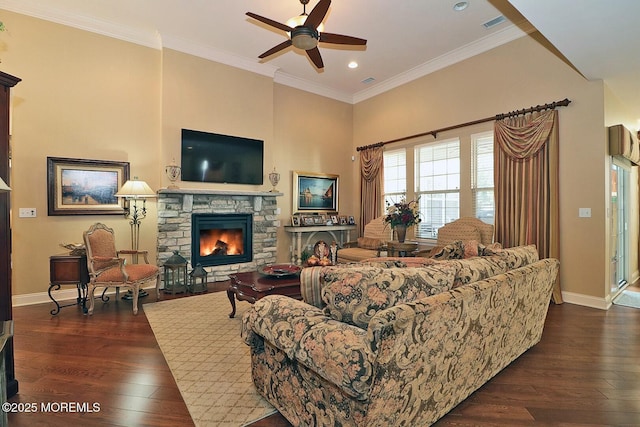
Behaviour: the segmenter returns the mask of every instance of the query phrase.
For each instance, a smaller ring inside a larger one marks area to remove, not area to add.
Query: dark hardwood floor
[[[131,313],[131,302],[113,300],[107,304],[97,303],[94,316],[86,316],[76,307],[65,307],[56,317],[49,314],[53,304],[44,304],[14,308],[16,377],[21,391],[10,402],[36,405],[37,412],[9,413],[9,425],[13,427],[32,426],[194,426],[142,309],[136,317]],[[513,426],[517,425],[608,426],[640,426],[640,309],[613,306],[608,312],[569,304],[555,305],[551,304],[542,341],[522,356],[438,422],[437,426]],[[99,411],[84,413],[63,411],[60,404],[70,403],[99,404]],[[289,423],[277,414],[252,424],[252,427],[287,427]],[[222,290],[226,283],[210,285],[210,291]],[[50,409],[59,411],[43,413],[41,406],[53,403]],[[145,297],[141,303],[155,302],[155,298]],[[163,295],[164,299],[182,297]]]

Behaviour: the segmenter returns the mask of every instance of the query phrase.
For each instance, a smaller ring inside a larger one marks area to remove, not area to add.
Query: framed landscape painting
[[[47,157],[48,211],[48,215],[52,216],[61,215],[99,215],[124,214],[124,199],[116,198],[115,194],[129,178],[129,162],[123,162],[80,159]]]
[[[338,208],[338,201],[339,179],[338,175],[325,174],[297,171],[293,171],[293,213],[308,213],[337,212]]]

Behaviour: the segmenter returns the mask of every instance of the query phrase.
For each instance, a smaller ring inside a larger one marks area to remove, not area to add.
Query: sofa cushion
[[[458,266],[443,264],[418,268],[413,267],[401,268],[384,268],[373,266],[362,266],[356,269],[333,269],[326,272],[321,293],[326,306],[323,311],[333,319],[366,329],[370,320],[377,312],[397,304],[422,298],[452,289]]]
[[[341,262],[359,261],[377,256],[377,250],[360,248],[361,247],[352,247],[348,248],[343,248],[338,250],[338,261]]]

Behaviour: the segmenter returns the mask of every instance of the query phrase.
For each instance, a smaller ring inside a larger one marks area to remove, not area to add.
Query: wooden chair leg
[[[136,315],[138,311],[138,303],[140,286],[139,284],[132,286],[133,300],[132,298],[133,310],[133,314]]]
[[[89,282],[88,287],[88,293],[87,297],[89,301],[89,305],[87,313],[92,316],[94,310],[95,300],[95,295],[94,297],[95,290],[95,286]]]

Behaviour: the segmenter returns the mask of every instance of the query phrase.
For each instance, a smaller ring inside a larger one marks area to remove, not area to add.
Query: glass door
[[[610,188],[611,188],[610,200],[611,206],[611,268],[611,292],[613,296],[623,287],[628,283],[629,271],[629,231],[628,227],[629,205],[629,177],[630,173],[629,168],[614,160],[612,163]]]

